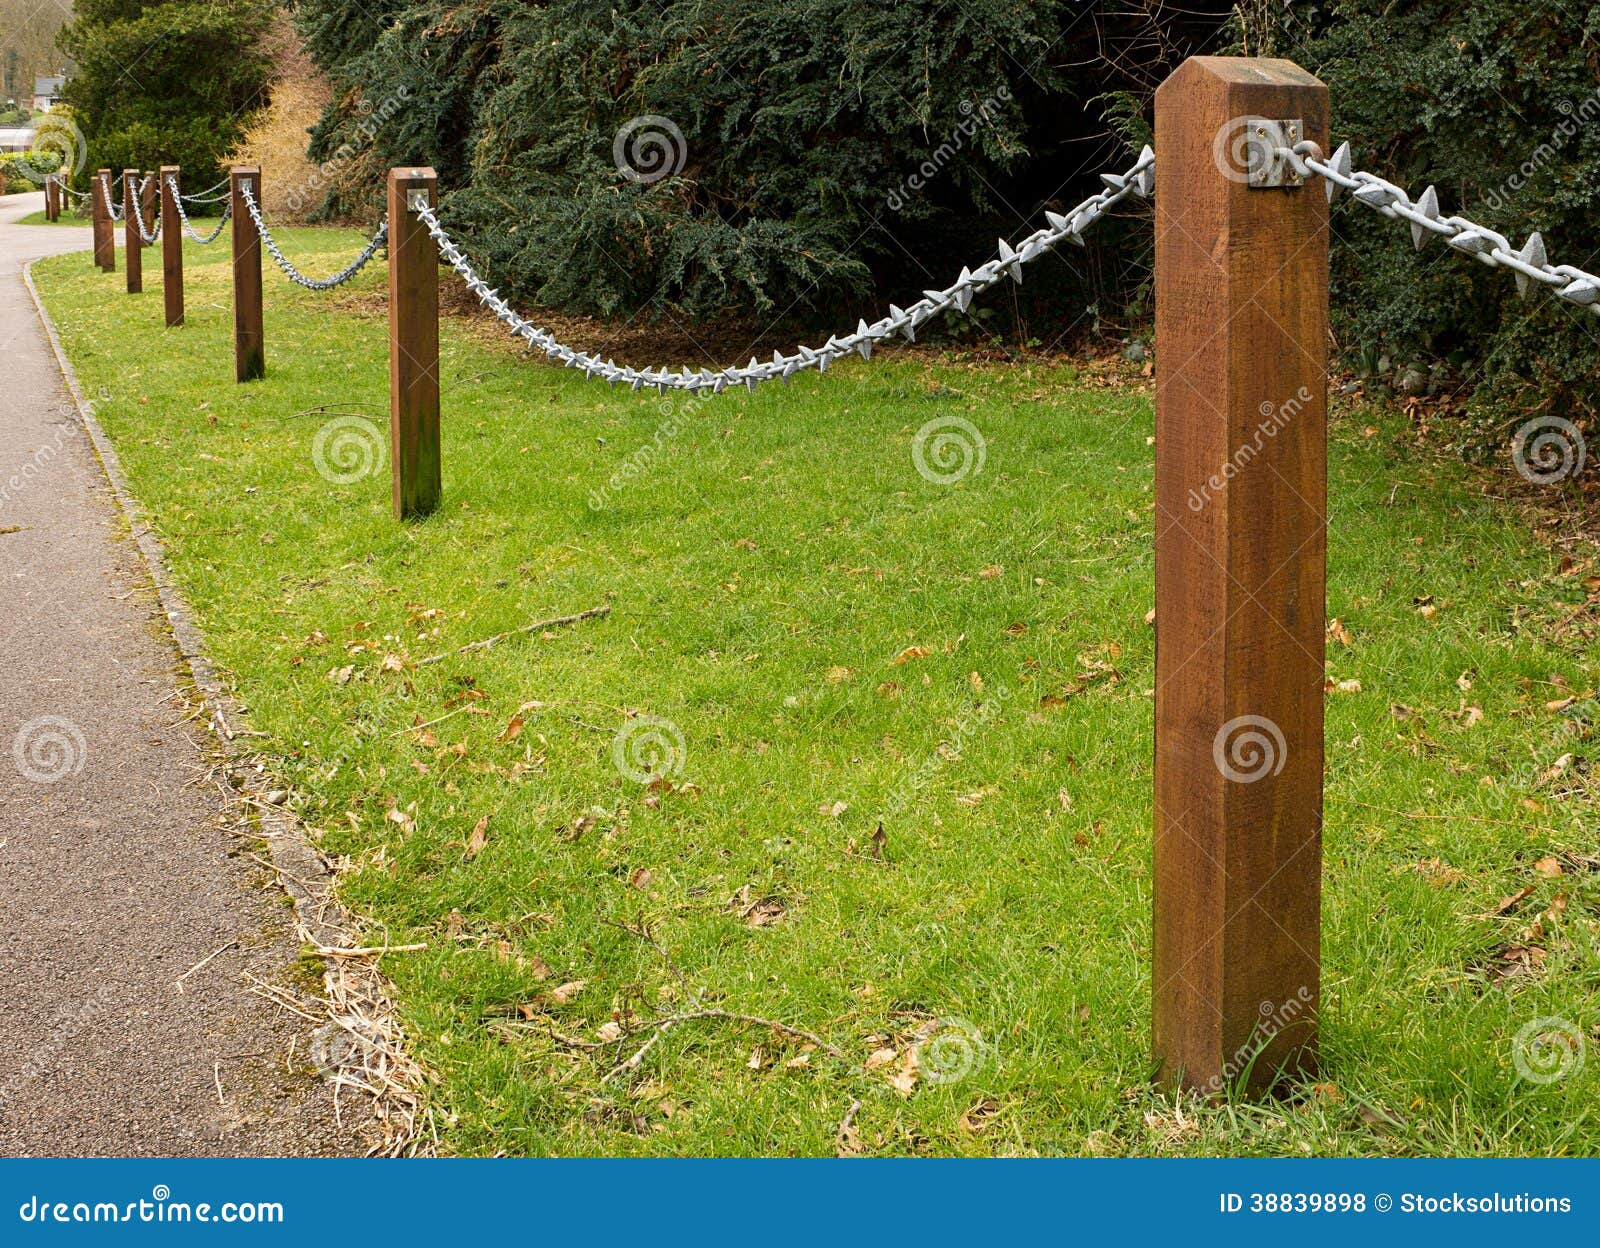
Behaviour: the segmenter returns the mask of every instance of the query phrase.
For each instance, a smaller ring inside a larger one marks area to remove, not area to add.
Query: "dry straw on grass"
[[[307,157],[308,133],[332,97],[332,89],[313,64],[286,14],[279,13],[267,38],[275,69],[269,107],[229,158],[232,163],[258,164],[262,171],[262,206],[268,217],[281,222],[302,222],[321,203],[321,193],[307,195],[304,190],[317,174],[319,167]]]

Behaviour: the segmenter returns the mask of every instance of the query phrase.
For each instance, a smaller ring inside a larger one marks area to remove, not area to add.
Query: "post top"
[[[260,172],[260,167],[251,165],[238,165],[230,168],[230,178],[235,178],[255,176],[259,178]]]
[[[433,167],[427,166],[414,166],[410,167],[395,167],[390,170],[391,180],[402,181],[436,180],[437,175]]]
[[[175,174],[180,172],[180,166],[176,165],[162,165],[159,167],[161,174]]]
[[[1185,60],[1157,90],[1165,90],[1169,84],[1192,78],[1204,78],[1228,85],[1326,88],[1320,80],[1294,62],[1283,58],[1259,57],[1194,56]]]

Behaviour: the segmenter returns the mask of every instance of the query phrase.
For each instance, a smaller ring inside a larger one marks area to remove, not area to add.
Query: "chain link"
[[[183,199],[178,193],[177,182],[171,174],[167,176],[168,189],[172,192],[174,204],[184,232],[199,245],[207,245],[216,241],[231,218],[232,210],[231,203],[225,206],[221,219],[215,230],[208,236],[202,236],[191,225],[184,207]]]
[[[425,205],[412,209],[437,244],[442,256],[482,304],[517,336],[567,367],[580,368],[588,379],[598,377],[610,384],[625,382],[634,390],[653,385],[661,394],[670,390],[720,393],[731,385],[743,384],[752,392],[760,382],[779,379],[787,383],[795,372],[811,368],[824,373],[833,360],[854,353],[870,360],[873,346],[898,334],[914,342],[916,329],[952,307],[965,312],[975,296],[1007,278],[1021,284],[1021,267],[1065,242],[1083,246],[1082,234],[1116,204],[1128,196],[1149,197],[1154,191],[1154,152],[1147,146],[1125,174],[1101,174],[1105,186],[1064,215],[1046,211],[1047,224],[1014,247],[1000,239],[997,256],[975,269],[965,268],[948,289],[923,291],[923,298],[905,309],[891,304],[889,314],[869,326],[862,318],[854,333],[831,337],[820,347],[799,346],[792,356],[776,352],[769,363],[752,358],[749,365],[718,370],[684,368],[677,370],[623,366],[562,344],[550,332],[517,315],[481,277],[443,229],[433,208]]]
[[[132,200],[135,223],[141,238],[146,245],[152,245],[158,241],[163,223],[158,216],[154,230],[147,230],[142,214],[142,199],[143,193],[155,176],[151,175],[142,182]]]
[[[325,279],[313,279],[301,273],[283,253],[269,231],[248,184],[243,182],[240,187],[241,196],[265,248],[288,278],[306,288],[315,291],[325,291],[338,286],[354,277],[369,261],[386,238],[388,229],[387,218],[381,221],[365,248],[351,263],[334,275]]]
[[[121,211],[115,207],[112,198],[109,178],[102,177],[95,179],[100,183],[105,208],[112,222],[118,222],[122,220]]]
[[[209,203],[220,202],[230,197],[230,192],[221,189],[229,185],[230,178],[226,177],[211,187],[192,195],[183,195],[179,197],[190,203]],[[221,194],[214,194],[220,190]]]
[[[1528,297],[1538,284],[1550,287],[1557,296],[1600,316],[1600,277],[1569,265],[1550,265],[1541,235],[1535,231],[1519,250],[1502,234],[1460,215],[1441,216],[1436,188],[1430,185],[1415,201],[1399,186],[1369,171],[1353,169],[1350,145],[1343,142],[1326,161],[1316,143],[1304,142],[1278,150],[1302,176],[1313,173],[1323,178],[1330,203],[1339,190],[1350,190],[1355,199],[1388,218],[1409,222],[1414,245],[1419,251],[1433,235],[1441,236],[1448,246],[1489,266],[1512,269],[1520,296]]]

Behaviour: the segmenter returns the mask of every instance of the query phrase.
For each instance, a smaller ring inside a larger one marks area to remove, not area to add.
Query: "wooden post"
[[[56,185],[56,174],[46,174],[45,185],[46,202],[45,211],[47,222],[55,222],[58,216],[56,209],[57,198]]]
[[[126,288],[128,293],[140,293],[142,289],[142,253],[143,239],[138,227],[136,207],[139,202],[139,171],[134,169],[123,169],[123,211]]]
[[[89,192],[91,201],[93,250],[94,263],[104,272],[113,272],[115,268],[115,251],[114,224],[108,210],[110,186],[110,170],[99,168],[90,183]]]
[[[261,255],[259,234],[245,204],[242,190],[247,184],[258,207],[261,200],[261,177],[259,168],[251,166],[233,167],[230,177],[232,216],[232,256],[236,381],[241,382],[259,378],[265,374]]]
[[[1184,62],[1156,94],[1156,628],[1153,1036],[1161,1080],[1215,1094],[1233,1086],[1262,1091],[1278,1078],[1314,1071],[1319,1003],[1326,489],[1327,200],[1320,185],[1306,186],[1283,165],[1275,185],[1253,185],[1246,149],[1277,151],[1268,122],[1300,122],[1299,135],[1326,147],[1328,90],[1316,79],[1285,59],[1197,57]]]
[[[167,327],[181,326],[184,322],[183,259],[183,229],[177,206],[177,194],[174,188],[180,173],[179,166],[162,166],[159,171],[160,181],[160,218],[163,224],[162,235],[162,260],[165,321]]]
[[[423,196],[430,207],[436,205],[437,181],[433,168],[391,168],[388,184],[389,258],[388,286],[390,337],[392,503],[398,519],[426,516],[438,507],[442,494],[439,363],[438,258],[434,242],[408,202],[413,195]]]

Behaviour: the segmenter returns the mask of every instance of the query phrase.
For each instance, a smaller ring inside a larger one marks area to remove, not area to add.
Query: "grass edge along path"
[[[1599,667],[1592,637],[1551,634],[1582,597],[1585,568],[1569,569],[1466,470],[1408,449],[1392,416],[1341,409],[1332,428],[1323,1075],[1266,1105],[1174,1106],[1147,1086],[1152,490],[1150,398],[1055,361],[988,367],[924,351],[699,403],[610,390],[513,353],[478,322],[444,323],[445,507],[426,523],[398,527],[388,516],[384,279],[378,265],[330,297],[267,278],[267,378],[233,385],[225,253],[187,256],[189,324],[161,330],[158,279],[132,298],[74,257],[39,264],[34,274],[107,430],[274,770],[378,943],[429,947],[385,957],[443,1110],[446,1149],[467,1153],[1595,1153],[1600,1133],[1595,1060],[1600,878],[1584,709]],[[332,271],[361,244],[358,231],[283,230],[288,254],[310,273]],[[470,643],[603,604],[605,616],[463,652]],[[941,458],[927,429],[959,435]]]

